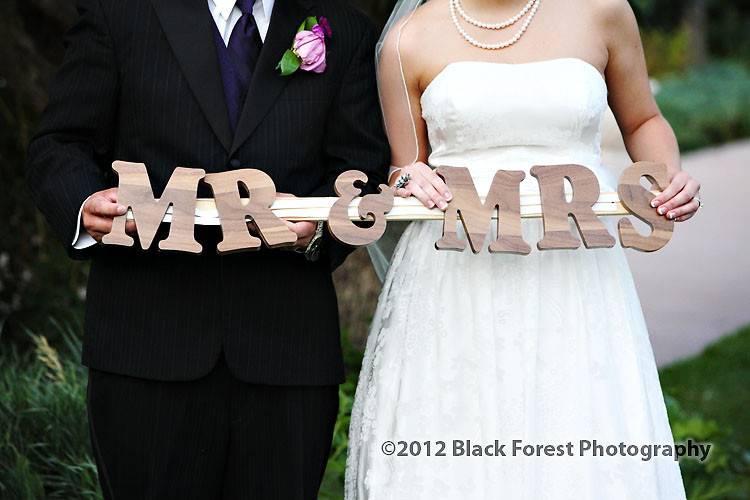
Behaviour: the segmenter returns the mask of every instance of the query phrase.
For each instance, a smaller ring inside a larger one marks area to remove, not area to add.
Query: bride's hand
[[[427,208],[433,208],[436,206],[441,210],[445,210],[448,202],[452,199],[452,195],[444,181],[427,165],[421,162],[417,162],[402,168],[393,174],[390,184],[392,186],[396,185],[398,180],[404,176],[408,176],[409,180],[404,187],[397,189],[395,195],[406,198],[413,196],[423,203]]]
[[[677,222],[683,222],[693,217],[701,205],[698,196],[700,189],[700,183],[694,179],[686,171],[679,171],[672,179],[669,185],[665,190],[652,201],[652,205],[660,215],[664,215],[668,219]]]

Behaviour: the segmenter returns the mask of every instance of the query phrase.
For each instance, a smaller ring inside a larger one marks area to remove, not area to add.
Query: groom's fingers
[[[90,200],[89,212],[94,215],[101,217],[108,217],[113,218],[122,215],[127,211],[127,207],[111,201],[103,196],[99,197],[98,196]]]
[[[112,224],[112,219],[106,217],[90,216],[88,219],[85,227],[87,232],[96,240],[101,241],[102,236],[111,232]]]
[[[118,199],[118,188],[114,187],[116,188],[111,188],[100,192],[101,195],[110,201],[114,203],[117,203]]]
[[[311,240],[316,230],[317,224],[312,222],[307,221],[293,222],[284,220],[286,224],[297,236],[297,241],[295,246],[302,247],[306,247]]]

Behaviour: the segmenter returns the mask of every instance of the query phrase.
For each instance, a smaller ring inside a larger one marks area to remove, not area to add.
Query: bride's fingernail
[[[445,210],[443,209],[447,208],[447,203],[443,201],[441,201],[438,205],[438,206],[441,210]]]
[[[658,206],[658,202],[655,198],[651,203],[651,205],[654,209],[655,208]]]
[[[445,195],[445,196],[448,202],[449,201],[452,199],[452,194],[450,192],[446,192]]]
[[[674,213],[670,213],[669,212],[668,217],[670,220],[675,218],[675,214]]]
[[[661,215],[664,215],[665,211],[666,213],[666,209],[665,207],[661,207],[658,209],[658,213]]]

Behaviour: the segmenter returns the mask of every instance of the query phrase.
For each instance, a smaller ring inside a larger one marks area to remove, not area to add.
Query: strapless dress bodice
[[[533,165],[580,164],[592,169],[599,179],[602,190],[615,190],[611,172],[601,166],[601,123],[607,104],[607,88],[604,78],[595,67],[581,59],[565,58],[528,63],[512,64],[472,61],[454,62],[446,66],[425,89],[421,98],[422,114],[427,125],[430,148],[429,163],[433,166],[460,166],[469,168],[479,193],[485,195],[497,170],[524,170],[528,176],[521,185],[522,192],[538,192],[537,181],[528,175]]]

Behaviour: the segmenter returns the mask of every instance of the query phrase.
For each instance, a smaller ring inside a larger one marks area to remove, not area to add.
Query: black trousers
[[[210,375],[198,380],[181,382],[162,382],[135,378],[93,370],[89,372],[88,401],[90,433],[104,498],[117,500],[216,499],[304,500],[316,498],[331,446],[332,434],[338,410],[338,386],[270,386],[249,384],[233,378],[223,359]]]

